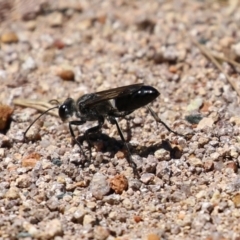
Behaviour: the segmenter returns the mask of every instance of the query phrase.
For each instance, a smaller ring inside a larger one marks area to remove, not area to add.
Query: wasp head
[[[64,103],[60,105],[59,110],[59,117],[63,120],[61,121],[65,121],[67,118],[71,117],[76,110],[75,102],[72,98],[68,98],[63,102]]]

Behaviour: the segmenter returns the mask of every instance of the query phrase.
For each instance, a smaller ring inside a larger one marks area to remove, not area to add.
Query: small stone
[[[209,115],[209,119],[210,117],[214,122],[214,123],[218,121],[220,117],[219,113],[214,111],[215,112],[213,112]]]
[[[235,206],[236,207],[240,207],[240,193],[238,193],[234,196],[233,196],[232,200]]]
[[[202,167],[203,166],[203,162],[201,161],[202,160],[196,157],[192,157],[190,156],[188,160],[188,161],[192,166],[197,167]]]
[[[199,87],[198,91],[199,95],[204,96],[205,96],[207,92],[205,88],[203,87]],[[204,102],[202,107],[201,110],[201,111],[205,111],[203,112],[208,111],[209,104],[205,102]]]
[[[234,49],[234,54],[238,56],[240,56],[240,42],[237,43],[232,46],[233,51]]]
[[[215,152],[210,155],[210,159],[214,161],[218,161],[220,157],[220,154],[217,152]]]
[[[232,47],[231,46],[235,41],[235,39],[231,37],[227,36],[223,36],[225,37],[221,38],[219,44],[220,42],[221,47],[226,48]]]
[[[213,194],[211,200],[212,203],[214,204],[218,204],[220,200],[221,196],[221,192],[220,194],[219,190],[216,190]]]
[[[12,187],[6,192],[5,197],[9,199],[15,199],[19,198],[19,192],[18,188],[14,187]]]
[[[178,70],[176,66],[174,65],[173,65],[169,67],[169,72],[174,73],[174,74],[177,73]]]
[[[66,186],[66,190],[69,191],[73,191],[75,188],[80,187],[87,187],[89,185],[89,181],[85,180],[77,182],[76,182],[72,184],[67,184]]]
[[[150,155],[149,155],[146,160],[144,158],[143,167],[143,172],[154,173],[156,171],[156,167],[158,162],[156,158],[154,156]]]
[[[95,173],[90,184],[90,190],[95,198],[99,200],[103,198],[103,196],[107,195],[110,191],[110,187],[108,182],[106,176],[100,173]]]
[[[161,179],[165,176],[169,176],[171,172],[169,169],[169,165],[167,161],[162,161],[158,163],[156,170],[156,176]]]
[[[143,221],[142,217],[137,215],[134,216],[134,221],[137,223],[141,222],[142,221]]]
[[[63,234],[63,230],[62,225],[59,219],[54,219],[48,222],[46,222],[46,223],[43,235],[43,236],[47,237],[44,239],[51,239],[57,236],[62,236]]]
[[[42,165],[42,169],[50,169],[52,166],[52,162],[51,161],[47,159],[44,159],[41,161]]]
[[[127,198],[125,199],[124,199],[122,203],[123,203],[123,205],[127,210],[131,210],[133,206],[132,201],[131,201]]]
[[[57,74],[62,80],[69,81],[74,81],[75,77],[75,75],[73,71],[71,70],[63,70]]]
[[[126,156],[125,155],[123,151],[119,151],[115,154],[115,158],[116,156],[118,159],[122,159]]]
[[[212,203],[208,202],[203,202],[201,208],[202,210],[206,212],[210,212],[211,213],[214,207]]]
[[[155,150],[154,155],[155,157],[160,160],[166,160],[166,161],[171,159],[170,154],[170,152],[164,149],[160,149],[156,151]]]
[[[200,108],[203,104],[203,99],[201,98],[197,98],[193,100],[192,100],[188,106],[187,107],[187,111],[190,112],[197,110],[201,109]]]
[[[93,225],[95,221],[95,219],[92,215],[88,214],[84,216],[83,222],[83,226],[89,225],[87,224]]]
[[[106,196],[103,198],[103,202],[105,202],[111,205],[117,205],[119,204],[121,200],[120,195],[112,194],[108,196]]]
[[[32,141],[42,140],[41,139],[41,135],[39,133],[40,130],[39,127],[32,126],[28,131],[25,137],[29,140]]]
[[[199,145],[202,146],[203,146],[209,142],[209,138],[204,137],[200,137],[198,140]]]
[[[117,216],[117,212],[113,211],[109,213],[109,218],[113,220],[116,220]]]
[[[233,172],[237,173],[238,172],[238,168],[237,164],[233,161],[230,161],[226,163],[225,166],[225,167],[233,170]]]
[[[202,114],[192,114],[185,116],[185,120],[192,124],[197,124],[204,118],[200,115]]]
[[[207,196],[207,192],[203,190],[199,191],[196,195],[197,200],[198,199],[205,198]]]
[[[207,171],[212,171],[214,168],[214,162],[211,160],[206,160],[204,163],[204,169]]]
[[[17,178],[16,183],[17,186],[21,188],[25,188],[29,187],[31,183],[31,178],[26,174],[22,174],[24,175],[21,175]]]
[[[230,151],[230,156],[233,158],[237,159],[239,155],[239,154],[236,150],[232,149]]]
[[[136,125],[141,125],[143,121],[143,119],[139,117],[135,117],[133,120],[133,123]]]
[[[22,167],[27,167],[31,168],[35,167],[36,163],[40,160],[41,155],[37,153],[31,153],[31,154],[27,156],[22,159]]]
[[[96,206],[96,203],[94,202],[87,202],[86,207],[87,205],[87,209],[88,208],[91,210],[95,210]]]
[[[80,30],[84,30],[88,29],[92,26],[92,22],[91,19],[87,19],[89,18],[85,19],[84,19],[80,21],[79,22],[77,26],[78,29]]]
[[[26,24],[26,28],[31,31],[35,30],[36,26],[36,21],[34,20],[29,20],[31,21],[27,21]]]
[[[49,199],[46,203],[47,207],[52,211],[56,211],[58,209],[59,203],[58,199],[55,197],[53,197]]]
[[[141,181],[140,181],[137,179],[131,179],[129,182],[129,188],[133,189],[135,191],[140,189],[142,184]]]
[[[146,173],[142,174],[142,175],[140,180],[145,184],[149,184],[153,182],[155,175],[151,173]]]
[[[7,33],[3,33],[1,37],[1,42],[8,44],[15,43],[19,42],[17,41],[19,40],[17,35],[13,32],[5,32]]]
[[[153,234],[148,234],[147,239],[148,240],[160,240],[161,239],[157,234],[151,233]]]
[[[110,234],[109,230],[107,228],[100,226],[96,226],[94,229],[94,239],[99,240],[104,240],[108,238]]]
[[[63,16],[61,12],[54,12],[48,15],[48,20],[51,27],[58,27],[62,26],[63,22]]]
[[[0,104],[0,131],[5,130],[9,122],[11,116],[13,112],[13,109],[10,107],[9,106]]]
[[[74,222],[76,222],[82,224],[83,224],[83,220],[86,213],[86,211],[83,206],[79,206],[81,207],[77,207],[79,208],[74,212],[73,217]]]
[[[115,177],[110,180],[110,185],[111,189],[112,189],[118,194],[122,194],[122,192],[127,190],[128,188],[128,182],[127,178],[123,175],[116,175]]]
[[[58,39],[53,42],[53,46],[58,49],[63,49],[65,46],[65,44],[62,40]]]
[[[4,157],[5,155],[5,149],[4,148],[0,148],[0,157]]]
[[[35,70],[37,67],[36,63],[33,57],[29,56],[28,56],[25,61],[24,61],[22,65],[22,69],[26,71],[33,70]]]
[[[230,122],[236,124],[234,125],[240,126],[240,117],[238,116],[234,116],[230,118]]]
[[[27,222],[24,222],[23,225],[23,227],[31,236],[36,237],[39,235],[39,231],[34,225]]]
[[[201,119],[197,126],[197,129],[200,130],[205,128],[208,127],[212,128],[214,123],[214,120],[211,118],[205,117],[207,118],[203,118],[202,121]]]
[[[3,148],[10,147],[11,146],[11,142],[8,136],[5,135],[0,133],[0,146]]]

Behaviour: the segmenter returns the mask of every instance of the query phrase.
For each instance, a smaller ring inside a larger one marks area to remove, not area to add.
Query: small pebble
[[[122,192],[127,190],[128,188],[128,182],[127,178],[123,175],[116,175],[115,177],[110,180],[110,185],[111,189],[112,189],[118,194],[122,194]]]
[[[151,184],[149,183],[153,182],[155,175],[151,173],[144,173],[143,175],[142,173],[141,180],[144,184]]]
[[[17,43],[19,40],[17,35],[15,34],[17,33],[11,32],[6,32],[2,34],[1,37],[1,42],[8,44],[15,43]]]
[[[19,189],[15,187],[12,187],[6,192],[5,197],[9,199],[16,199],[20,197],[19,194]]]
[[[83,221],[83,226],[90,225],[88,224],[93,225],[94,225],[95,221],[95,218],[91,215],[88,214],[84,216]]]
[[[237,173],[238,172],[238,168],[237,163],[233,162],[235,161],[230,161],[226,163],[225,162],[225,167],[233,170],[233,172]]]
[[[10,118],[13,112],[13,109],[9,106],[0,104],[0,131],[5,130],[7,126],[9,123]]]
[[[189,156],[188,161],[192,166],[197,167],[202,167],[203,166],[203,162],[201,161],[202,160],[196,157],[190,157]]]
[[[170,158],[170,152],[164,149],[160,149],[154,152],[154,156],[158,159],[162,161],[164,160],[168,161],[166,160],[170,160],[171,156]]]
[[[92,180],[90,184],[90,190],[93,196],[98,200],[103,198],[103,196],[107,195],[110,191],[110,187],[108,182],[106,176],[100,173],[96,173],[95,175],[94,173]]]
[[[110,232],[107,228],[100,226],[96,226],[94,229],[94,239],[99,240],[104,240],[108,238],[110,234]]]
[[[203,103],[203,99],[201,98],[197,98],[192,101],[191,102],[187,107],[187,111],[190,112],[197,110],[201,107]]]
[[[236,195],[232,197],[232,200],[234,204],[236,207],[240,207],[240,193],[237,193]]]
[[[58,73],[58,75],[62,80],[69,81],[74,81],[75,77],[75,75],[73,71],[71,70],[62,70],[62,71]]]
[[[64,18],[63,17],[62,13],[60,12],[54,12],[48,15],[48,21],[51,27],[61,27],[63,23]]]
[[[21,175],[17,178],[16,183],[17,187],[21,188],[25,188],[29,187],[31,183],[31,179],[29,175],[28,177],[28,174],[24,174],[22,175]]]
[[[131,201],[127,198],[125,199],[124,199],[122,203],[123,203],[123,205],[127,210],[131,210],[133,206],[132,201]]]
[[[214,123],[214,120],[211,118],[205,117],[207,118],[204,118],[198,123],[197,128],[199,130],[203,129],[207,127],[212,128]]]
[[[148,234],[147,239],[148,240],[161,240],[161,239],[157,234],[151,233],[153,234]]]
[[[63,231],[62,224],[59,219],[54,219],[48,222],[46,222],[46,223],[43,235],[45,237],[48,239],[51,238],[51,239],[57,236],[61,236],[63,235]]]
[[[214,162],[212,160],[208,160],[204,162],[204,169],[207,171],[212,171],[214,168]]]

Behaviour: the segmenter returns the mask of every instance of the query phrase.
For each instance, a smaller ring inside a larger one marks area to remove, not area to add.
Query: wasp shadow
[[[97,150],[104,153],[109,152],[111,153],[110,157],[112,157],[119,151],[124,149],[125,151],[124,143],[120,140],[110,137],[107,135],[103,133],[93,133],[89,135],[88,141],[84,135],[78,136],[77,141],[82,144],[83,144],[84,141],[87,141],[89,149],[90,149],[94,146],[98,145],[100,143],[101,147]],[[154,144],[148,147],[139,145],[135,146],[133,146],[128,142],[125,143],[129,146],[130,152],[132,154],[136,154],[142,157],[146,157],[160,149],[163,149],[169,152],[171,158],[178,159],[182,156],[182,151],[176,146],[172,146],[168,140],[166,139],[167,140],[162,140],[162,142],[160,143]]]

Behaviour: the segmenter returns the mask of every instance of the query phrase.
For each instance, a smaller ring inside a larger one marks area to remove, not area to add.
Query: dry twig
[[[49,102],[37,100],[32,100],[17,98],[19,99],[14,99],[13,102],[16,105],[20,106],[33,108],[42,112],[46,111],[47,110],[52,107],[54,107],[55,106],[49,103]],[[50,114],[57,117],[59,116],[56,110],[54,112],[54,110],[48,113]]]
[[[228,81],[236,92],[237,92],[238,96],[240,96],[240,91],[237,87],[234,81],[230,78],[228,74],[225,73],[222,67],[218,61],[217,62],[216,58],[220,59],[219,55],[218,57],[217,57],[212,54],[209,50],[199,43],[191,36],[189,35],[192,41],[206,57],[217,67],[217,69],[223,73]],[[228,60],[229,63],[231,63],[235,62],[234,65],[236,65],[236,63],[235,61],[231,60],[231,62]],[[220,57],[222,58],[221,59],[225,59],[226,62],[227,58]]]

